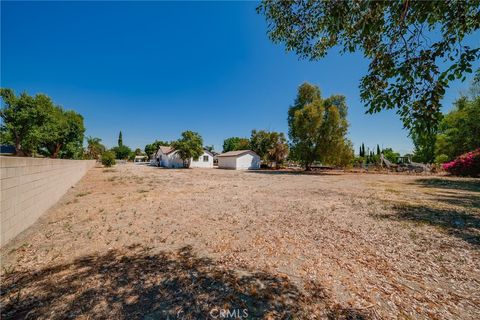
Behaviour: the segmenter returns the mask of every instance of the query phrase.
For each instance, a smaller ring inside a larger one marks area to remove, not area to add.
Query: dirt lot
[[[1,298],[3,318],[154,319],[219,319],[240,317],[274,319],[282,318],[303,319],[327,318],[332,319],[469,319],[480,318],[480,180],[401,175],[332,173],[311,175],[271,172],[241,172],[212,169],[169,170],[137,165],[119,165],[112,169],[94,168],[38,222],[1,250],[2,266]]]

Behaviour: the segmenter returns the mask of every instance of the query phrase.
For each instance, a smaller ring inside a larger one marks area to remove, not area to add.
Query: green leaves
[[[150,157],[151,156],[157,152],[160,146],[170,146],[170,143],[166,141],[156,140],[151,144],[147,144],[144,149],[145,153]]]
[[[190,167],[190,158],[197,159],[202,155],[203,151],[203,140],[201,136],[196,132],[190,131],[186,131],[182,133],[182,137],[178,140],[172,143],[172,147],[177,151],[180,157],[184,162],[185,167]]]
[[[267,163],[268,161],[272,161],[276,163],[276,165],[280,164],[284,161],[288,154],[288,146],[284,134],[280,132],[261,130],[252,130],[250,141],[250,146],[249,148],[258,154],[264,163]]]
[[[360,95],[365,104],[368,113],[375,113],[385,109],[396,109],[405,127],[409,129],[412,135],[434,135],[441,117],[440,102],[450,81],[465,79],[465,74],[473,72],[472,62],[480,57],[480,49],[467,46],[462,43],[464,37],[477,31],[480,26],[480,1],[446,1],[442,2],[422,1],[392,1],[388,2],[368,1],[285,1],[263,0],[256,10],[265,16],[268,24],[268,35],[274,42],[284,44],[287,51],[293,51],[301,58],[317,60],[323,57],[333,48],[338,48],[340,53],[360,51],[370,62],[368,73],[360,80]]]
[[[337,165],[344,165],[353,159],[353,150],[349,141],[345,138],[348,127],[348,123],[346,119],[347,109],[344,96],[336,95],[323,100],[320,96],[320,91],[318,87],[304,82],[299,88],[297,97],[294,104],[289,110],[289,132],[293,157],[302,162],[308,170],[313,162],[318,161],[325,163]]]
[[[82,156],[82,151],[83,137],[85,129],[83,123],[83,117],[74,111],[65,111],[62,107],[54,105],[52,101],[48,96],[41,94],[32,97],[25,93],[20,94],[17,98],[11,89],[0,89],[1,97],[5,104],[1,111],[1,116],[4,122],[2,129],[12,141],[16,148],[17,155],[24,155],[28,156],[38,153],[51,157],[78,158]]]
[[[456,101],[455,108],[446,115],[441,122],[439,128],[439,133],[436,139],[436,147],[435,154],[438,156],[443,155],[447,156],[447,160],[452,160],[462,154],[476,149],[480,147],[480,96],[477,95],[470,98],[462,97]]]
[[[250,147],[250,142],[248,138],[235,137],[232,137],[225,139],[223,145],[223,151],[224,153],[229,151],[244,150],[248,150]]]

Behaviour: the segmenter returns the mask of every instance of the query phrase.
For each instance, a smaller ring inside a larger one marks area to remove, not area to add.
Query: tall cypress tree
[[[120,130],[118,140],[118,146],[121,147],[123,146],[123,142],[122,133]]]
[[[377,155],[381,155],[379,154],[381,153],[379,145],[377,143]]]

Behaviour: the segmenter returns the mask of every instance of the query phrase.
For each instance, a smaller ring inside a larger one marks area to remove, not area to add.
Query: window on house
[[[209,160],[209,159],[208,155],[204,155],[203,158],[203,162],[208,162]]]

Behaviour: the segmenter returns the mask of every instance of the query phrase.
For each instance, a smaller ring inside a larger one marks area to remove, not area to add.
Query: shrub
[[[470,152],[466,153],[460,156],[454,160],[443,164],[442,168],[448,172],[454,175],[465,176],[480,176],[480,148]]]
[[[444,154],[440,154],[435,157],[435,164],[442,164],[447,162],[449,158],[448,159],[448,155]]]
[[[101,157],[101,161],[104,166],[109,167],[113,166],[115,163],[115,155],[114,153],[110,151],[107,151],[103,153]]]

